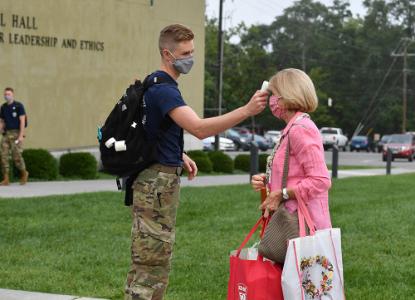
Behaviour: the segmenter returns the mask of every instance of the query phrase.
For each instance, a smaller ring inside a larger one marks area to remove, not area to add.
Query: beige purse
[[[259,254],[266,258],[282,264],[284,263],[287,250],[287,242],[291,239],[299,236],[299,231],[298,214],[288,212],[284,205],[285,201],[281,201],[280,205],[270,218],[268,223],[265,229],[264,234],[259,244],[258,250]],[[282,189],[286,188],[289,163],[290,140],[287,132],[287,145],[285,153],[282,183]]]

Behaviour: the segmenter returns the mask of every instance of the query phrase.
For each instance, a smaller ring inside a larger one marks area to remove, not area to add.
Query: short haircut
[[[170,51],[174,51],[177,44],[183,41],[189,41],[194,39],[194,33],[187,27],[183,25],[179,24],[172,24],[162,29],[160,33],[159,42],[159,47],[160,53],[164,49],[169,49]]]
[[[269,89],[276,95],[280,96],[282,102],[287,109],[290,110],[305,112],[311,112],[315,111],[318,105],[318,100],[313,82],[306,73],[298,69],[288,68],[290,69],[284,69],[276,73],[270,80]]]
[[[6,91],[10,91],[10,92],[14,93],[14,89],[10,87],[6,87],[4,90],[6,93]]]

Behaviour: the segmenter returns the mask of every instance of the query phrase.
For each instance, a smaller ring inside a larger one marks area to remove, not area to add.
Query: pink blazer
[[[303,113],[299,112],[292,118],[283,131],[281,144],[275,155],[272,166],[270,187],[271,191],[281,190],[284,159],[288,140],[285,136],[289,130],[290,147],[289,160],[289,168],[287,182],[287,188],[293,188],[297,199],[302,199],[306,204],[317,229],[331,228],[331,221],[329,212],[328,197],[328,191],[331,186],[331,182],[329,174],[324,158],[324,152],[321,135],[318,129],[312,120],[308,117],[302,117]],[[297,200],[291,199],[286,202],[285,205],[288,211],[293,212],[297,210]]]

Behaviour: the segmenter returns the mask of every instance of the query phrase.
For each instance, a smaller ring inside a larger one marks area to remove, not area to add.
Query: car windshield
[[[367,137],[363,136],[356,136],[352,138],[352,141],[366,141],[367,139]]]
[[[337,130],[329,129],[323,129],[321,132],[321,133],[326,134],[337,134]]]
[[[232,137],[239,137],[239,134],[236,130],[230,129],[226,131],[226,135]]]
[[[395,134],[397,135],[392,135],[389,140],[388,143],[411,143],[411,140],[412,136],[407,134]]]

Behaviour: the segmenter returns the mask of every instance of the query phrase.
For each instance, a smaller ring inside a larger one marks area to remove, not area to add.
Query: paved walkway
[[[0,299],[3,300],[106,300],[104,299],[92,298],[75,296],[65,295],[59,295],[46,293],[30,292],[14,290],[4,289],[0,289]]]
[[[107,180],[91,180],[63,181],[41,182],[30,182],[24,186],[20,186],[17,182],[6,187],[0,187],[0,198],[8,198],[15,197],[19,198],[30,197],[56,195],[73,194],[80,193],[106,191],[118,191],[114,180],[109,179]],[[249,183],[249,175],[223,175],[221,176],[201,176],[189,182],[186,177],[182,177],[182,187],[191,186],[196,187],[213,186],[226,185],[245,184]],[[368,176],[385,175],[385,169],[370,169],[348,170],[339,170],[338,177],[342,178],[358,176]],[[413,170],[394,168],[392,170],[392,174],[400,174],[413,172]]]

